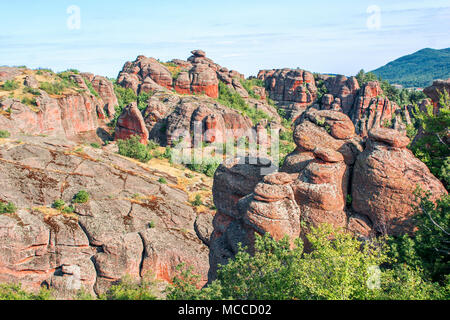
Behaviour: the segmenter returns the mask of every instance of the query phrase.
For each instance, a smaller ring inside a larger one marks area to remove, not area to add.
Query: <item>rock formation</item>
[[[263,80],[265,84],[271,99],[279,102],[282,107],[288,111],[288,116],[294,119],[302,114],[307,107],[311,106],[317,99],[317,90],[313,74],[307,71],[299,69],[279,69],[275,70],[263,70],[259,72],[258,79]]]
[[[446,79],[448,80],[437,80],[433,82],[433,85],[424,89],[424,93],[430,98],[431,98],[436,112],[439,107],[440,107],[439,104],[442,94],[443,96],[446,92],[449,96],[450,94],[450,79]]]
[[[126,140],[133,136],[139,136],[142,144],[147,144],[149,136],[149,131],[148,131],[141,113],[137,106],[137,102],[134,102],[129,105],[123,109],[122,113],[118,118],[114,134],[115,140]]]
[[[118,79],[118,83],[126,88],[130,88],[138,94],[142,92],[159,91],[163,91],[164,89],[173,90],[180,94],[204,94],[213,98],[218,98],[218,87],[219,81],[218,76],[218,72],[221,68],[208,58],[204,52],[200,50],[192,51],[193,56],[186,61],[176,59],[168,63],[162,63],[153,58],[148,58],[144,56],[140,56],[133,62],[127,62],[120,73]]]
[[[413,194],[417,185],[432,194],[435,199],[447,193],[442,183],[431,174],[428,168],[407,149],[409,139],[396,130],[375,127],[369,133],[369,138],[364,140],[356,134],[354,125],[350,118],[341,112],[311,108],[297,120],[294,137],[297,148],[286,160],[280,172],[267,175],[261,174],[263,166],[255,161],[251,164],[240,164],[238,159],[226,162],[217,170],[214,181],[213,196],[218,212],[214,220],[214,230],[211,241],[209,281],[215,278],[218,264],[223,264],[236,253],[238,241],[251,248],[255,233],[269,233],[277,240],[287,235],[294,239],[300,237],[304,238],[310,228],[325,223],[351,232],[364,239],[380,234],[396,235],[412,232],[414,227],[411,218],[414,213],[415,198]]]
[[[0,127],[12,133],[17,133],[55,135],[62,135],[73,140],[77,135],[89,132],[94,132],[100,127],[106,124],[106,113],[110,118],[115,114],[115,108],[118,104],[114,91],[112,83],[105,78],[92,75],[92,87],[98,92],[97,96],[90,91],[85,81],[91,81],[87,78],[77,74],[70,75],[70,79],[74,82],[74,86],[66,89],[60,95],[52,95],[43,90],[39,89],[40,82],[37,77],[43,77],[47,81],[60,81],[54,74],[48,74],[44,76],[39,76],[33,71],[25,69],[11,68],[2,68],[4,76],[0,77],[0,81],[11,80],[18,82],[23,79],[23,95],[26,95],[26,88],[31,88],[35,92],[31,105],[21,98],[11,97],[0,97]]]
[[[25,289],[37,290],[42,286],[51,287],[58,298],[71,298],[79,289],[98,294],[105,292],[111,285],[126,275],[139,279],[151,271],[158,279],[169,281],[174,274],[177,265],[184,262],[193,267],[206,283],[208,268],[208,248],[204,243],[209,240],[209,220],[199,216],[188,203],[188,193],[172,186],[178,183],[175,177],[141,164],[137,164],[107,151],[86,147],[80,152],[76,144],[60,139],[45,137],[20,136],[21,144],[14,140],[3,141],[0,150],[0,201],[13,201],[19,209],[15,214],[0,214],[0,283],[21,283]],[[55,200],[62,199],[68,204],[79,190],[86,190],[91,197],[86,204],[74,204],[74,213],[63,213],[50,207]],[[160,177],[167,179],[168,184],[157,183]]]

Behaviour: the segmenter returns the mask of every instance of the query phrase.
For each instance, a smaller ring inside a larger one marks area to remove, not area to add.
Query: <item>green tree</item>
[[[419,131],[421,137],[412,144],[411,149],[417,158],[424,162],[433,174],[441,180],[448,189],[450,185],[449,167],[450,157],[450,147],[448,143],[447,137],[450,126],[450,98],[446,91],[441,97],[439,104],[440,108],[436,115],[433,112],[433,107],[429,106],[427,110],[422,112],[416,108],[415,118],[417,119],[417,124]]]
[[[391,256],[399,263],[404,263],[416,270],[421,270],[425,278],[434,281],[439,281],[442,285],[450,274],[450,195],[445,195],[435,203],[430,200],[430,193],[426,193],[418,189],[416,193],[420,204],[415,209],[416,214],[415,218],[417,229],[414,236],[406,235],[396,238],[390,239],[391,251]]]

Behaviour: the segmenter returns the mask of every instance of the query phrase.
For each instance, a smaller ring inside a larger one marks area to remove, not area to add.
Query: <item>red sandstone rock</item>
[[[430,191],[434,200],[447,192],[440,181],[434,177],[424,163],[419,160],[406,148],[393,148],[384,142],[380,143],[375,140],[380,140],[378,136],[371,141],[366,149],[358,158],[354,168],[352,188],[353,208],[355,212],[367,215],[373,223],[376,231],[386,234],[399,235],[408,232],[412,232],[414,224],[412,217],[414,213],[413,206],[415,202],[414,192],[419,185],[424,191]],[[407,140],[399,142],[388,142],[400,146],[405,144]]]
[[[446,92],[450,95],[450,79],[446,79],[448,80],[438,80],[434,81],[432,86],[425,88],[423,92],[429,97],[432,99],[434,105],[437,107],[440,99],[441,94],[445,94],[443,93]]]
[[[141,137],[141,143],[146,144],[148,143],[149,133],[146,127],[142,114],[138,108],[136,103],[132,103],[123,110],[117,122],[115,134],[115,140],[126,140],[135,135]]]
[[[91,82],[94,89],[99,95],[103,101],[104,104],[103,109],[106,110],[111,119],[115,113],[115,109],[118,105],[118,101],[114,91],[113,83],[104,77],[99,76],[95,76]]]

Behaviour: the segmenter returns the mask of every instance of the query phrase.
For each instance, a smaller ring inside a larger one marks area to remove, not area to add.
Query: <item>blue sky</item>
[[[203,49],[215,62],[248,75],[255,75],[260,69],[289,67],[294,68],[298,67],[315,72],[354,75],[361,69],[372,70],[394,59],[427,47],[439,49],[450,47],[450,0],[421,1],[411,0],[392,1],[362,0],[355,1],[247,0],[206,1],[202,0],[130,0],[126,1],[104,0],[30,0],[12,1],[1,0],[0,5],[2,16],[0,23],[0,65],[25,65],[32,68],[47,67],[60,71],[73,68],[115,78],[125,62],[142,54],[166,61],[175,58],[187,59],[192,49]],[[66,24],[71,15],[66,10],[72,5],[78,6],[80,10],[80,29],[70,30]],[[367,8],[374,5],[380,8],[380,28],[368,28],[367,23],[373,13],[368,13]]]

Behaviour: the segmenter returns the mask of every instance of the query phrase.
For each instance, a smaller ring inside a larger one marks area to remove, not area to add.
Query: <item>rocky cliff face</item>
[[[197,214],[188,203],[188,193],[179,186],[177,177],[146,165],[133,162],[108,151],[86,147],[82,150],[73,143],[56,138],[20,136],[20,142],[14,139],[0,140],[0,201],[13,201],[19,209],[15,214],[0,214],[0,282],[21,283],[26,289],[37,289],[42,286],[52,287],[59,298],[69,298],[82,288],[91,293],[101,294],[112,284],[127,275],[137,278],[143,277],[151,271],[160,280],[170,281],[178,264],[184,262],[193,266],[195,271],[206,281],[208,269],[208,248],[205,244],[209,239],[210,218],[202,214]],[[74,195],[81,190],[86,190],[91,198],[86,204],[74,204],[74,213],[64,213],[50,207],[57,198],[70,203]],[[162,184],[157,181],[163,176],[169,184]],[[197,189],[204,188],[193,183],[189,188]]]
[[[290,69],[278,69],[276,70],[263,70],[259,72],[258,79],[263,80],[265,83],[270,98],[280,103],[287,112],[290,117],[294,119],[302,114],[307,107],[311,106],[317,99],[317,90],[313,74],[307,71],[299,69],[294,70]]]
[[[368,139],[364,140],[356,134],[354,125],[349,117],[340,112],[311,108],[299,118],[293,135],[298,149],[288,157],[281,172],[268,175],[261,175],[262,164],[240,163],[239,159],[227,162],[217,169],[214,181],[213,195],[218,212],[213,222],[214,228],[211,241],[209,280],[215,279],[218,264],[222,264],[235,255],[239,241],[251,248],[255,233],[270,233],[276,240],[288,235],[293,239],[304,236],[310,228],[326,223],[353,233],[364,239],[380,234],[397,235],[413,231],[412,217],[415,200],[413,194],[417,184],[431,193],[435,199],[447,193],[441,182],[433,176],[425,165],[417,159],[406,148],[410,139],[393,129],[374,128],[370,131]]]
[[[4,76],[0,77],[0,81],[10,80],[15,81],[19,84],[18,89],[14,91],[12,96],[6,96],[0,99],[0,127],[12,133],[17,133],[55,135],[62,135],[70,139],[80,134],[97,130],[103,124],[105,119],[114,115],[117,99],[114,92],[112,83],[105,78],[97,76],[92,76],[92,86],[98,92],[98,96],[93,95],[87,86],[83,77],[75,74],[70,76],[74,83],[73,87],[66,88],[59,94],[50,94],[39,88],[40,82],[35,78],[41,78],[48,83],[56,80],[55,75],[37,76],[32,70],[8,68],[3,68]],[[33,89],[33,95],[29,94],[29,89]],[[23,82],[23,86],[19,83]]]

